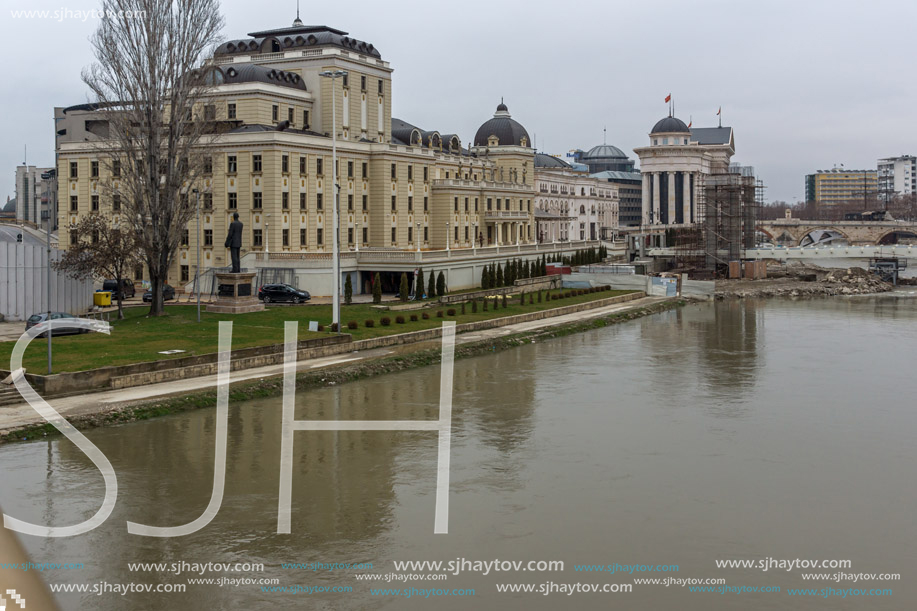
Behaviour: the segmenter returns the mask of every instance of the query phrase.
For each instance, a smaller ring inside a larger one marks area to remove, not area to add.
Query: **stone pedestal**
[[[252,284],[256,272],[236,273],[215,273],[218,285],[218,296],[215,302],[207,306],[206,312],[238,314],[264,310],[264,305],[258,299]]]

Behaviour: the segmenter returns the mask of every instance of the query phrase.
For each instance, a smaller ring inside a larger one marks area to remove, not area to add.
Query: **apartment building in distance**
[[[910,155],[902,155],[902,156],[879,159],[877,163],[877,190],[880,201],[887,201],[901,195],[911,195],[917,193],[917,157]]]
[[[826,170],[820,170],[805,177],[805,187],[806,201],[828,206],[846,204],[856,201],[860,202],[873,201],[877,195],[877,172],[873,170],[848,170],[842,166]]]

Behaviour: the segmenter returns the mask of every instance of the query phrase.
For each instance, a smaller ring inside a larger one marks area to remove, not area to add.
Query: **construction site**
[[[745,250],[755,248],[757,241],[757,211],[763,203],[764,189],[762,181],[755,178],[753,168],[746,166],[731,166],[730,172],[708,175],[700,192],[696,206],[698,223],[690,227],[668,229],[666,242],[674,247],[675,252],[674,271],[687,274],[692,279],[739,278],[763,278],[767,272],[763,262],[745,262]]]

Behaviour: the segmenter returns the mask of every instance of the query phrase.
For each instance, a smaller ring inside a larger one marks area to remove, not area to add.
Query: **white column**
[[[642,177],[642,205],[641,212],[644,225],[649,222],[649,214],[652,204],[650,197],[651,175],[648,173],[644,173]]]
[[[675,178],[675,172],[668,172],[668,199],[667,203],[668,209],[668,224],[674,224],[676,219],[675,210],[676,197]]]
[[[688,225],[691,221],[690,214],[690,196],[691,192],[690,188],[692,172],[683,172],[683,215],[684,223]]]
[[[653,220],[654,224],[658,224],[660,217],[660,196],[659,192],[660,178],[660,174],[657,172],[653,172],[653,187],[652,200]]]

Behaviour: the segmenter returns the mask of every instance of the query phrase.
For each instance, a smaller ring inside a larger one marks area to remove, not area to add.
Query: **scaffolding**
[[[727,273],[729,261],[741,261],[745,256],[746,249],[755,248],[757,243],[757,212],[763,201],[764,184],[755,178],[753,168],[734,165],[726,172],[706,176],[700,186],[696,204],[698,224],[672,229],[669,238],[675,251],[675,267],[697,278],[712,278]]]

